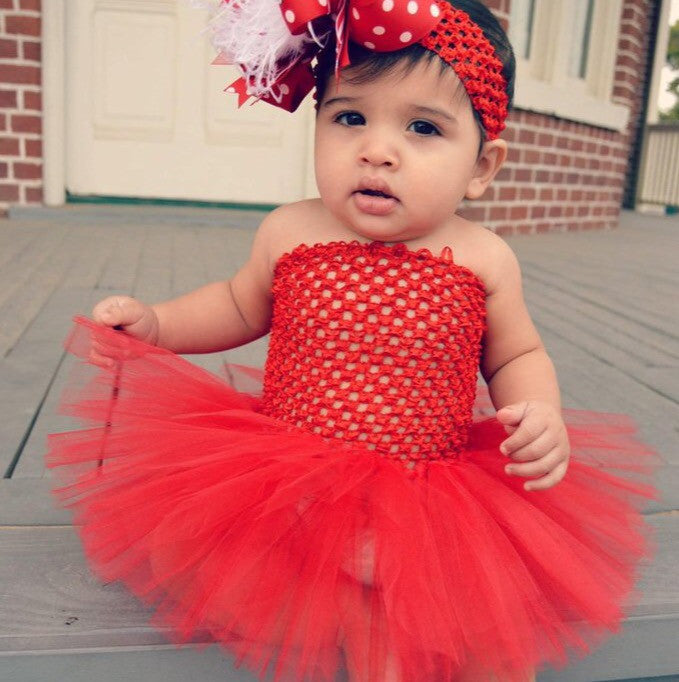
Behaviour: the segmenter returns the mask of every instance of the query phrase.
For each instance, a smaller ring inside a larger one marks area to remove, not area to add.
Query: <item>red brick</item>
[[[524,206],[512,206],[510,209],[509,216],[511,220],[525,220],[528,216],[528,207]]]
[[[526,144],[534,144],[535,142],[536,136],[534,132],[527,130],[521,130],[519,133],[519,143]]]
[[[14,132],[37,133],[41,133],[41,120],[40,116],[24,115],[12,115],[12,129]]]
[[[0,201],[15,202],[19,201],[19,186],[15,184],[4,184],[0,183]]]
[[[549,217],[558,217],[562,216],[563,212],[563,206],[558,205],[554,205],[549,207],[548,212]]]
[[[550,175],[549,171],[541,170],[536,170],[535,182],[540,183],[544,183],[549,182],[549,179]]]
[[[535,188],[531,187],[521,187],[519,191],[519,199],[523,201],[526,200],[532,200],[536,199],[537,193]]]
[[[0,163],[0,178],[7,178],[8,176],[8,164],[6,163]]]
[[[0,107],[5,108],[17,108],[17,95],[16,91],[6,90],[0,90]]]
[[[40,17],[21,15],[10,15],[5,17],[5,26],[7,34],[18,34],[39,37],[41,32],[41,24]]]
[[[554,141],[554,135],[545,133],[540,133],[537,138],[538,145],[542,146],[546,146],[548,147],[553,145]]]
[[[499,191],[499,200],[504,201],[512,201],[516,200],[517,196],[517,188],[514,186],[508,186],[510,187],[502,186]]]
[[[521,153],[519,148],[515,147],[511,147],[508,149],[507,160],[510,163],[520,163],[520,157]]]
[[[546,152],[548,153],[544,153],[543,159],[545,164],[548,165],[557,165],[558,155],[552,152]]]
[[[17,156],[20,154],[19,147],[19,141],[17,138],[5,137],[0,137],[0,155],[7,156]]]
[[[540,163],[542,155],[541,152],[535,150],[527,149],[524,153],[524,162],[527,164],[534,165]]]
[[[25,156],[30,157],[42,157],[42,140],[38,139],[34,140],[26,139],[24,142]]]
[[[517,227],[517,232],[520,234],[529,234],[533,232],[533,226],[528,224],[522,224]]]
[[[9,59],[18,57],[18,41],[15,39],[0,39],[0,58]]]
[[[561,167],[567,167],[571,166],[573,162],[573,157],[569,154],[560,154],[558,157],[558,165]]]
[[[530,182],[531,180],[532,170],[523,168],[519,168],[515,170],[515,182]]]
[[[475,222],[481,223],[485,222],[486,216],[486,208],[482,206],[467,206],[460,210],[461,215],[466,219]]]
[[[41,0],[20,0],[20,9],[24,10],[33,11],[41,11]]]
[[[495,178],[495,182],[502,182],[511,181],[512,177],[512,173],[511,169],[507,166],[503,166],[498,173]]]
[[[503,237],[506,236],[510,236],[514,234],[514,228],[510,226],[500,226],[494,230],[498,235]]]
[[[554,190],[551,188],[544,188],[540,190],[539,196],[539,200],[544,201],[552,201],[554,197]]]
[[[25,201],[28,203],[43,203],[43,188],[39,188],[25,187]]]
[[[489,220],[493,221],[498,220],[503,220],[507,219],[508,210],[506,206],[491,206],[489,213]]]
[[[3,83],[9,83],[26,84],[39,85],[41,81],[40,72],[40,68],[35,66],[27,66],[12,64],[6,64],[2,66],[2,74],[0,78]]]
[[[23,96],[23,108],[27,110],[35,110],[40,111],[42,108],[42,103],[41,92],[24,91]]]
[[[7,126],[7,118],[5,114],[0,114],[0,130],[6,130]]]
[[[16,162],[13,164],[14,172],[14,177],[18,179],[28,179],[33,180],[42,178],[42,167],[40,164],[20,162]]]
[[[41,60],[41,43],[34,41],[24,41],[22,46],[23,56],[25,60],[40,62]]]
[[[530,207],[530,218],[544,218],[546,214],[546,207],[543,205],[539,205]]]
[[[13,9],[13,0],[0,0],[0,9]]]

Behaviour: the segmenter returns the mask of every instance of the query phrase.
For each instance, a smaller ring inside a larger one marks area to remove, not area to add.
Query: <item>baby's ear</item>
[[[484,143],[482,150],[477,160],[475,169],[464,196],[469,199],[477,199],[481,197],[495,176],[502,166],[507,156],[507,144],[504,140],[496,139]]]

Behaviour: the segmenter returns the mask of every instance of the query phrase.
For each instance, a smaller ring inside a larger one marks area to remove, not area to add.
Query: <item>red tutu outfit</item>
[[[153,619],[176,643],[218,641],[263,679],[331,681],[341,667],[345,635],[365,643],[351,652],[350,669],[366,671],[360,682],[380,682],[390,656],[397,661],[402,682],[455,680],[461,670],[473,665],[479,682],[525,680],[526,672],[543,664],[564,665],[572,655],[582,655],[616,629],[631,606],[640,562],[652,554],[650,531],[638,510],[657,493],[649,480],[655,455],[635,438],[633,424],[624,416],[564,410],[573,451],[568,471],[561,483],[545,491],[524,491],[525,478],[508,476],[498,445],[507,435],[496,419],[475,416],[475,388],[485,325],[484,282],[450,256],[376,243],[336,242],[299,247],[279,258],[274,274],[271,339],[261,396],[235,391],[228,383],[173,354],[79,319],[67,347],[86,359],[93,337],[119,359],[111,370],[82,365],[93,376],[71,389],[64,402],[68,412],[90,421],[91,428],[51,436],[48,465],[56,470],[58,500],[71,507],[92,569],[105,581],[119,580],[155,611]]]

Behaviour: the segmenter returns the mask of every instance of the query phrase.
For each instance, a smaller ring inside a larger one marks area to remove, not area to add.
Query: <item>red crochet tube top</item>
[[[387,457],[401,460],[411,469],[418,460],[457,457],[465,445],[473,407],[485,319],[485,290],[482,281],[470,270],[454,263],[449,248],[439,257],[424,249],[414,251],[401,244],[389,247],[380,242],[360,243],[356,241],[299,246],[280,257],[275,269],[273,287],[274,300],[269,352],[265,368],[262,412],[323,437],[361,443]]]

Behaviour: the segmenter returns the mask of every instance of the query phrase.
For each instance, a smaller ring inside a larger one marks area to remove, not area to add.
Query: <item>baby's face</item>
[[[467,191],[476,172],[480,136],[466,92],[451,68],[442,75],[437,62],[421,61],[406,76],[401,68],[366,83],[352,85],[341,78],[338,85],[333,74],[318,110],[315,140],[315,162],[317,183],[323,203],[332,214],[357,235],[379,241],[402,241],[431,234],[447,225]]]

